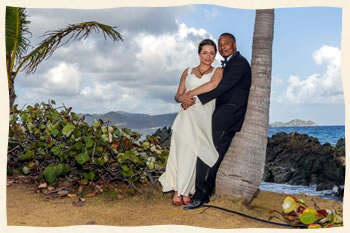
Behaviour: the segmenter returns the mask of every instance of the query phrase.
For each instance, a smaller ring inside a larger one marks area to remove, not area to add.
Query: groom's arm
[[[205,104],[213,99],[214,99],[220,96],[232,88],[236,85],[241,81],[241,79],[245,77],[247,72],[251,73],[250,65],[249,64],[245,58],[236,61],[228,66],[224,72],[223,77],[221,81],[217,87],[213,90],[209,92],[202,94],[198,95],[198,97],[202,104]]]

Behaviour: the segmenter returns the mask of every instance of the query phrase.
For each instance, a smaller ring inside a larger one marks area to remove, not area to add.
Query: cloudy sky
[[[64,27],[68,24],[90,21],[96,21],[118,27],[124,41],[114,43],[110,40],[104,40],[102,34],[93,35],[84,41],[72,42],[58,49],[51,57],[40,64],[35,74],[27,76],[19,75],[16,80],[17,104],[21,107],[28,104],[54,99],[58,103],[73,107],[73,111],[83,113],[105,113],[111,111],[125,111],[135,113],[159,114],[176,112],[180,109],[174,98],[180,77],[184,68],[198,65],[197,45],[203,38],[211,38],[216,40],[222,32],[231,32],[236,36],[238,49],[250,62],[255,10],[234,9],[210,5],[189,5],[189,6],[158,8],[120,8],[96,10],[44,9],[27,9],[30,22],[31,40],[33,47],[43,39],[41,35],[47,31]],[[294,119],[312,120],[321,125],[343,125],[345,117],[343,90],[340,73],[341,25],[342,10],[337,8],[314,8],[288,8],[275,10],[275,32],[273,46],[273,62],[270,122],[287,121]],[[214,65],[218,66],[221,58],[218,54]]]

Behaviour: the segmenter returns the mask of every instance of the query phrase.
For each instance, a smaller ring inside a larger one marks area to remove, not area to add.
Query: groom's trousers
[[[209,198],[213,191],[215,185],[216,175],[220,165],[223,159],[225,154],[227,151],[236,132],[224,133],[226,132],[221,132],[223,131],[215,133],[215,130],[213,133],[213,141],[216,148],[219,154],[219,157],[216,163],[211,168],[206,164],[197,156],[196,173],[196,177],[195,188],[196,190],[194,196],[191,198],[204,201],[209,201]]]

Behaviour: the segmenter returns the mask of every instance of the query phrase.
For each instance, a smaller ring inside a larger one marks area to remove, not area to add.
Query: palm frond
[[[23,70],[27,73],[34,73],[41,61],[50,57],[56,49],[64,45],[73,39],[74,40],[80,40],[85,39],[92,33],[96,33],[101,30],[105,39],[110,38],[114,41],[123,40],[120,33],[115,30],[117,28],[107,25],[103,24],[93,21],[89,22],[85,22],[77,24],[71,24],[67,27],[59,30],[46,32],[43,36],[47,38],[40,43],[31,53],[26,56],[20,66],[18,67],[16,72],[20,70],[24,64]]]
[[[7,7],[6,10],[5,39],[6,37],[6,54],[10,56],[8,57],[13,60],[12,66],[14,62],[20,63],[19,62],[24,56],[26,54],[30,44],[30,40],[28,39],[28,35],[32,35],[31,34],[28,28],[30,21],[27,20],[27,16],[24,8],[12,7]]]

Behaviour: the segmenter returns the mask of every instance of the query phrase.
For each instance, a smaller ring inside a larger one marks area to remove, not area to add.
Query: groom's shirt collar
[[[227,62],[232,58],[230,57],[235,57],[233,56],[237,55],[238,51],[236,51],[236,52],[232,54],[226,58]]]

